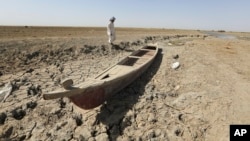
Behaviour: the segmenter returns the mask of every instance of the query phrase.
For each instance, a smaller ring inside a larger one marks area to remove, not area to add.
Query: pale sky
[[[112,16],[116,17],[115,27],[138,27],[155,28],[178,29],[211,30],[241,31],[250,32],[250,0],[0,0],[0,25],[17,25],[24,26],[22,25],[35,26],[98,26],[103,27],[107,25]]]

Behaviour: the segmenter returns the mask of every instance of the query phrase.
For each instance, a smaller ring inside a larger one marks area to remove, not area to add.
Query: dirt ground
[[[220,33],[235,36],[235,38],[220,38],[205,34],[204,32],[192,30],[158,29],[128,28],[116,28],[117,39],[113,48],[107,42],[106,28],[86,27],[0,27],[0,92],[8,84],[12,86],[12,93],[5,99],[4,95],[0,95],[0,140],[13,141],[32,140],[51,141],[57,140],[78,141],[103,141],[107,140],[128,141],[142,141],[146,140],[155,141],[175,141],[179,140],[194,141],[229,141],[229,124],[250,124],[250,37],[250,33],[238,33],[232,32]],[[133,51],[149,43],[157,43],[161,49],[155,61],[145,73],[133,83],[100,106],[91,110],[82,110],[75,106],[66,98],[51,100],[43,100],[42,93],[53,91],[60,87],[60,81],[64,78],[72,78],[75,84],[82,82],[87,78],[91,78],[128,55]],[[171,65],[176,62],[180,62],[180,67],[172,70]]]

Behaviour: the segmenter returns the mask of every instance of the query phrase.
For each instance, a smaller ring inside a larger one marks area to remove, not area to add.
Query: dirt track
[[[219,140],[229,140],[229,124],[249,124],[250,114],[250,63],[250,33],[226,33],[236,35],[237,39],[221,39],[205,35],[198,31],[155,29],[136,29],[118,28],[116,45],[113,49],[107,44],[106,28],[88,28],[12,27],[0,27],[0,84],[1,88],[10,81],[13,87],[12,93],[5,101],[0,103],[0,140],[96,140],[185,140],[206,140],[210,141]],[[92,110],[81,110],[76,107],[66,98],[46,101],[42,99],[41,93],[57,89],[62,78],[73,78],[75,83],[83,82],[87,78],[94,76],[106,68],[114,64],[133,51],[148,43],[157,42],[162,49],[152,66],[137,80],[101,106]],[[177,61],[181,63],[180,67],[175,70],[171,68],[171,64]],[[177,54],[179,58],[174,59]]]

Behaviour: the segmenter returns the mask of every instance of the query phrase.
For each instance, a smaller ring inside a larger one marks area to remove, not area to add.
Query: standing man
[[[107,33],[109,37],[109,42],[112,46],[113,44],[113,42],[116,38],[114,24],[114,22],[116,18],[115,17],[111,17],[113,18],[110,18],[110,23],[108,25],[107,29]]]

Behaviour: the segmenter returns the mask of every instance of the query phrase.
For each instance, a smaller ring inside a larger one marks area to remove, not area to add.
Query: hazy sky
[[[250,0],[0,0],[0,25],[29,25],[36,26],[34,25],[47,26],[106,26],[110,17],[115,16],[116,18],[115,26],[120,27],[137,27],[181,29],[219,30],[236,31],[245,31],[250,32]]]

